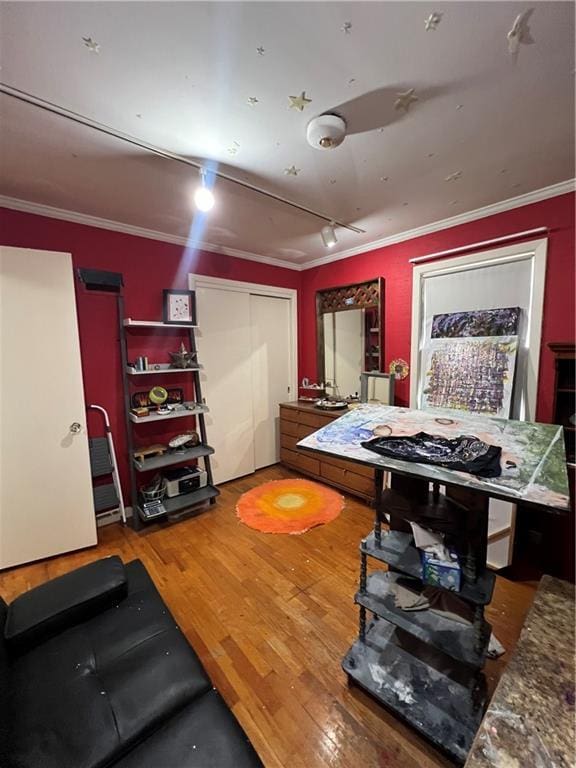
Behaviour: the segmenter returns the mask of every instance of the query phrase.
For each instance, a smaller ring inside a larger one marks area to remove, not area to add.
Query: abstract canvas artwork
[[[433,340],[425,350],[424,362],[426,374],[422,400],[422,408],[445,408],[507,417],[510,412],[517,347],[517,336],[507,337],[469,338]]]
[[[518,334],[518,326],[521,310],[517,307],[513,308],[468,311],[434,315],[432,322],[431,338],[478,337],[509,336]]]
[[[435,315],[432,320],[431,336],[423,350],[423,367],[424,372],[421,397],[421,408],[440,408],[505,417],[510,417],[518,342],[518,329],[521,310],[517,308],[495,309],[467,311]]]

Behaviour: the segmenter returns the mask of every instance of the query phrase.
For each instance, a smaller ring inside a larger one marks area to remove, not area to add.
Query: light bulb
[[[197,209],[203,212],[208,212],[214,206],[215,200],[214,196],[211,190],[202,185],[195,190],[194,195],[194,202]]]

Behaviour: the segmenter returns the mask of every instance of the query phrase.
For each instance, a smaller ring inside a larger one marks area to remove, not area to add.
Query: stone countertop
[[[511,659],[500,680],[470,751],[465,768],[572,768],[576,765],[575,750],[575,624],[575,585],[545,575],[540,582],[534,601]]]

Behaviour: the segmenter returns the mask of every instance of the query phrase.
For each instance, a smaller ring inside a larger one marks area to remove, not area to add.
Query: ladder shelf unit
[[[119,334],[125,410],[125,422],[129,460],[132,513],[132,525],[135,530],[141,530],[146,524],[159,522],[163,520],[174,521],[203,511],[207,504],[214,504],[219,493],[213,482],[210,458],[215,450],[208,444],[205,417],[209,410],[203,400],[200,377],[201,364],[188,368],[173,368],[166,364],[157,364],[157,368],[139,371],[129,365],[129,339],[131,330],[154,333],[161,332],[169,337],[171,331],[181,335],[183,330],[188,331],[190,352],[197,353],[195,334],[196,326],[125,318],[124,298],[118,295]],[[196,460],[202,459],[206,473],[207,484],[189,492],[162,499],[165,512],[148,518],[142,512],[140,487],[143,483],[142,473],[155,471]],[[137,383],[141,375],[147,376],[145,382],[154,382],[154,375],[160,377],[175,373],[191,377],[194,394],[194,403],[184,403],[185,409],[174,413],[139,417],[132,413],[131,386]],[[200,445],[155,456],[136,458],[134,454],[138,447],[134,445],[134,426],[141,424],[159,423],[182,418],[195,418],[200,438]]]

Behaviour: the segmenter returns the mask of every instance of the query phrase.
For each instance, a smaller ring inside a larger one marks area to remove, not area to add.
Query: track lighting
[[[200,169],[201,181],[201,185],[194,191],[194,201],[195,205],[199,211],[206,212],[210,211],[214,205],[215,201],[213,193],[206,183],[206,170],[203,168]]]
[[[334,221],[322,228],[321,233],[322,239],[325,247],[330,248],[334,247],[337,244],[337,240],[335,232],[335,228]]]

